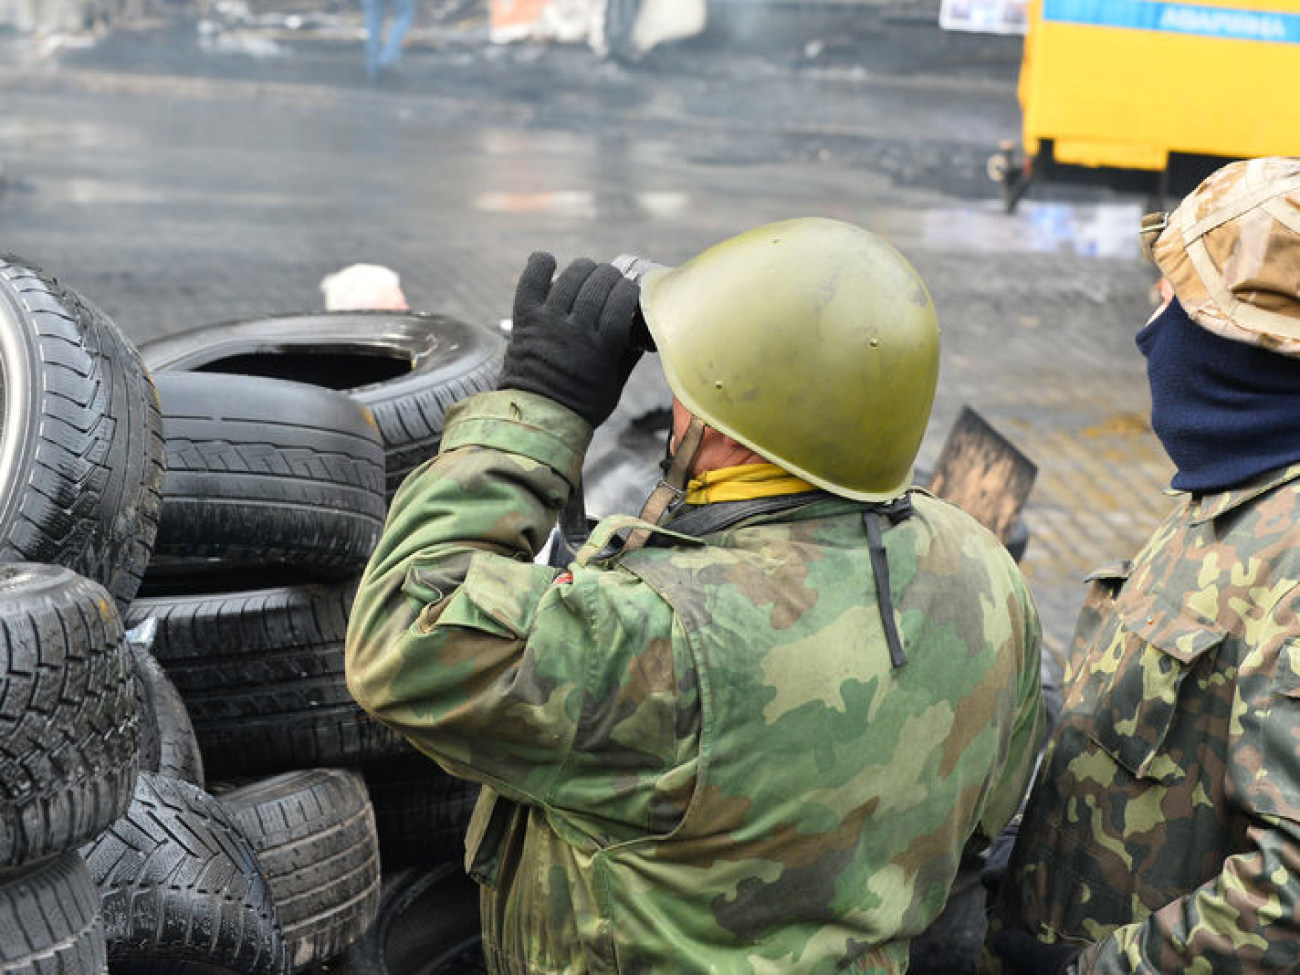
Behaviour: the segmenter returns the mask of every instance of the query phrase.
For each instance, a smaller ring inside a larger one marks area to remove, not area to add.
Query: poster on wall
[[[1025,34],[1027,27],[1027,0],[942,0],[939,21],[941,28],[948,30],[1002,34]]]

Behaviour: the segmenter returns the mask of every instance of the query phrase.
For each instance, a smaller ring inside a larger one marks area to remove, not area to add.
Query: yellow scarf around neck
[[[773,463],[755,463],[711,470],[689,480],[684,503],[695,505],[724,501],[748,500],[763,497],[787,495],[817,490],[815,486]]]

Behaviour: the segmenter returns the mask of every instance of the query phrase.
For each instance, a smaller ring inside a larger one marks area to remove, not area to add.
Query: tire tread
[[[38,864],[19,873],[0,878],[0,933],[0,970],[7,975],[102,975],[106,970],[106,944],[97,893],[87,867],[76,852],[72,851]]]
[[[138,722],[122,623],[105,588],[61,566],[13,564],[0,566],[0,688],[0,865],[17,865],[73,849],[117,818],[128,807],[137,770]]]
[[[110,964],[126,972],[136,963],[152,971],[184,970],[187,963],[239,975],[284,975],[288,970],[287,954],[270,890],[250,843],[216,798],[191,784],[146,772],[141,773],[129,812],[81,851],[99,890]]]
[[[73,291],[18,258],[0,258],[0,297],[7,293],[19,312],[17,322],[0,313],[0,327],[25,328],[43,374],[32,406],[38,431],[24,470],[19,471],[5,524],[0,524],[0,559],[64,564],[104,584],[122,608],[134,597],[148,563],[159,520],[164,459],[158,401],[139,355],[108,317]]]

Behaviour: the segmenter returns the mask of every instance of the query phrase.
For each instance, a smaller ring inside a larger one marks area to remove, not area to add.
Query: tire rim
[[[32,388],[32,349],[23,339],[24,327],[21,320],[14,312],[12,299],[7,295],[0,295],[0,345],[0,531],[8,523],[13,509],[20,501],[24,486],[19,479],[22,458],[33,442],[33,417],[29,408],[29,395]]]

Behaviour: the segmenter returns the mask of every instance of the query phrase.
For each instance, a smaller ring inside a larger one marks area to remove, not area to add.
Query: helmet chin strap
[[[674,509],[684,495],[691,468],[702,443],[706,425],[699,417],[692,415],[687,428],[665,462],[665,473],[646,501],[639,515],[640,520],[657,525]],[[651,535],[649,529],[639,528],[630,534],[622,550],[626,552],[641,548]]]

